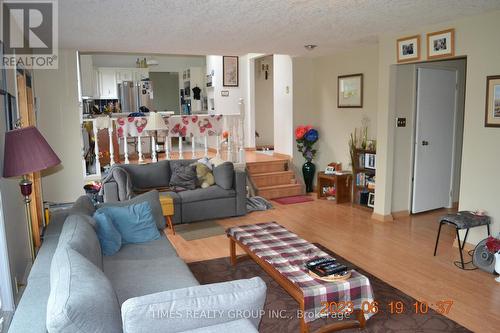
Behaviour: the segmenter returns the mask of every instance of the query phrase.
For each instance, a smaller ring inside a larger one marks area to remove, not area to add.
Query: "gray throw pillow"
[[[97,208],[108,207],[122,207],[140,203],[147,202],[150,204],[153,216],[155,220],[158,229],[164,230],[165,226],[165,219],[163,215],[161,204],[159,198],[159,192],[156,190],[151,190],[151,191],[138,195],[131,199],[126,201],[115,202],[103,203],[98,205]]]
[[[216,184],[224,189],[228,190],[233,188],[234,168],[234,167],[233,163],[229,162],[224,162],[213,169],[213,173],[215,180]]]
[[[190,190],[196,189],[197,182],[197,178],[196,169],[194,165],[181,165],[179,164],[171,166],[172,176],[171,174],[170,185],[172,187],[181,187]]]

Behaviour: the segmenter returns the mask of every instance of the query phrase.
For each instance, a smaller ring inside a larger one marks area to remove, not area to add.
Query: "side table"
[[[163,195],[160,196],[160,201],[162,209],[162,213],[166,218],[167,227],[169,227],[172,231],[173,235],[175,235],[175,230],[171,218],[174,214],[174,205],[173,200],[174,199],[169,196]]]
[[[335,198],[336,203],[342,203],[351,202],[352,182],[352,176],[350,173],[336,174],[328,175],[323,172],[319,172],[317,176],[317,194],[319,199],[326,199],[327,195],[323,193],[323,186],[331,186],[335,187]]]

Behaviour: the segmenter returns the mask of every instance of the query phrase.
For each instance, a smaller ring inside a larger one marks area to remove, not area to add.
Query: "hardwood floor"
[[[447,211],[443,210],[414,216],[398,218],[393,222],[378,222],[371,219],[371,212],[354,207],[349,204],[338,205],[325,200],[316,201],[292,205],[280,205],[273,202],[275,209],[263,212],[253,212],[244,217],[219,220],[220,224],[226,227],[237,225],[270,221],[276,221],[310,242],[318,242],[390,284],[420,301],[426,301],[430,304],[442,300],[453,300],[453,305],[448,317],[475,332],[495,332],[500,326],[500,285],[494,281],[494,277],[480,270],[470,271],[463,271],[453,266],[453,261],[459,259],[457,248],[452,246],[454,239],[454,229],[443,227],[437,256],[433,257],[434,244],[438,226],[437,219]],[[169,231],[168,236],[184,260],[190,262],[229,256],[229,241],[225,235],[187,242],[179,235],[172,236]]]

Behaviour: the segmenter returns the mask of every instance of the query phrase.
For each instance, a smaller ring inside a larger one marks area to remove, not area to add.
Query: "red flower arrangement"
[[[486,246],[489,252],[493,254],[499,252],[500,250],[500,239],[495,238],[491,236],[489,236],[486,242]]]

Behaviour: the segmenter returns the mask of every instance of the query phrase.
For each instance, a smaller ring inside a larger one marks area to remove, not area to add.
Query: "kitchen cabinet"
[[[101,99],[117,99],[117,87],[116,70],[112,68],[99,68],[98,72],[99,78],[98,80],[99,84],[99,94]]]
[[[117,83],[121,83],[124,81],[134,81],[134,71],[131,69],[116,69],[116,77]]]
[[[92,55],[80,55],[80,71],[81,93],[82,97],[95,98],[99,98],[98,79],[98,75],[97,71],[93,65]]]

